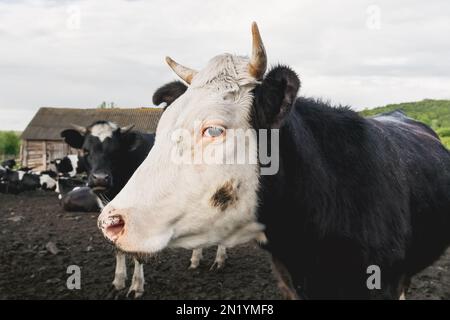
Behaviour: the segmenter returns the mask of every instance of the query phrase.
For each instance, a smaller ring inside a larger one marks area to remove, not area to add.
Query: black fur
[[[174,81],[164,85],[158,89],[156,91],[153,96],[152,100],[154,105],[157,106],[164,102],[166,103],[164,110],[169,106],[180,96],[187,90],[187,86],[180,81]]]
[[[1,167],[2,166],[6,168],[13,169],[16,165],[16,161],[14,159],[8,159],[10,160],[5,160],[1,163]]]
[[[392,115],[401,121],[380,121],[377,117],[365,119],[346,107],[332,107],[320,101],[299,97],[290,105],[285,105],[294,90],[287,83],[295,84],[294,73],[285,67],[277,67],[267,74],[261,85],[256,88],[252,119],[255,128],[280,128],[280,169],[274,176],[261,176],[260,203],[257,216],[266,226],[267,248],[277,260],[281,261],[290,272],[297,291],[302,298],[398,298],[403,282],[436,260],[450,243],[450,154],[428,127],[405,116]],[[381,267],[381,290],[369,290],[365,284],[369,275],[365,272],[370,264]]]

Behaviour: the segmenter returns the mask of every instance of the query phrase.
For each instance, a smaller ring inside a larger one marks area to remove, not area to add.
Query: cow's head
[[[77,149],[82,149],[84,154],[83,159],[83,163],[89,173],[88,184],[94,191],[106,192],[114,188],[115,182],[114,177],[126,163],[126,154],[131,150],[136,147],[134,133],[130,131],[134,125],[121,128],[115,123],[106,121],[95,121],[92,125],[85,127],[74,125],[75,129],[64,130],[61,135],[70,146]]]
[[[232,246],[260,237],[264,228],[257,220],[258,192],[260,185],[260,168],[258,160],[258,140],[254,130],[279,128],[295,99],[300,83],[296,74],[287,67],[276,67],[265,76],[267,61],[264,47],[257,26],[252,24],[253,50],[250,58],[228,54],[224,54],[214,57],[205,68],[198,72],[180,65],[169,58],[165,59],[171,67],[189,86],[186,92],[173,102],[162,116],[157,127],[155,144],[148,156],[116,198],[105,207],[98,221],[104,235],[125,252],[153,253],[169,246],[189,248],[203,247],[218,244]]]

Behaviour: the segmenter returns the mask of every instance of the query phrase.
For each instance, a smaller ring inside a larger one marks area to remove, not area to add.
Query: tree
[[[111,108],[115,108],[115,103],[113,102],[108,103],[105,101],[104,101],[96,108],[102,109]]]
[[[20,148],[20,141],[19,137],[15,132],[11,131],[6,131],[4,132],[0,132],[0,154],[4,156],[6,155],[11,156],[9,155],[14,155],[14,156],[18,155]]]

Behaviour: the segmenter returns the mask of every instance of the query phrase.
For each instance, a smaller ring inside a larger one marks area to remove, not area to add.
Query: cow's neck
[[[264,247],[278,260],[283,263],[288,260],[290,264],[285,266],[289,269],[299,271],[291,276],[297,285],[303,281],[297,277],[302,274],[301,270],[303,266],[301,262],[302,256],[308,258],[309,242],[314,235],[309,228],[309,215],[314,212],[315,202],[327,201],[326,194],[322,193],[320,183],[327,183],[326,177],[320,165],[320,151],[314,148],[314,134],[308,126],[294,110],[279,129],[279,171],[274,175],[261,176],[259,196],[260,204],[257,214],[259,221],[265,225],[268,242]],[[297,259],[292,259],[292,246],[294,242]],[[316,206],[322,207],[322,203]]]

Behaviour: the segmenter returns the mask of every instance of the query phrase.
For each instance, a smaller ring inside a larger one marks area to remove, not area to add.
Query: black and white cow
[[[65,211],[72,212],[99,212],[103,206],[101,201],[91,188],[87,187],[85,181],[66,177],[59,177],[57,183],[57,187],[56,191],[60,200],[61,205]]]
[[[87,186],[101,198],[109,200],[114,198],[146,157],[154,143],[154,134],[146,134],[131,130],[133,125],[121,129],[116,123],[105,121],[97,121],[87,127],[74,125],[74,129],[66,129],[60,134],[70,146],[77,149],[82,149],[84,154],[81,159],[77,158],[77,163],[81,163],[88,174]],[[118,290],[125,288],[125,282],[127,277],[125,256],[122,252],[118,252],[116,258],[117,265],[113,285]],[[134,292],[134,297],[140,297],[144,291],[144,283],[143,266],[135,258],[135,268],[129,293]],[[67,200],[78,202],[85,196],[89,199],[89,203],[96,204],[92,197],[87,190],[83,188],[72,193]],[[74,169],[74,161],[70,162]]]
[[[86,169],[84,163],[84,157],[76,155],[68,155],[60,159],[55,159],[50,162],[55,165],[56,170],[59,175],[64,176],[74,177],[79,174],[86,172]]]
[[[394,113],[373,118],[363,118],[348,108],[334,107],[317,100],[297,97],[301,81],[290,67],[278,66],[266,73],[266,54],[257,26],[252,24],[253,50],[250,58],[227,54],[216,56],[200,72],[181,66],[169,58],[168,62],[174,71],[190,85],[186,92],[173,103],[162,116],[158,125],[155,144],[147,158],[119,194],[103,210],[97,221],[103,233],[123,251],[153,254],[167,247],[193,248],[218,244],[235,245],[257,237],[264,231],[268,240],[265,247],[271,254],[286,296],[293,298],[371,298],[398,299],[404,292],[411,277],[437,259],[450,244],[450,154],[431,130],[421,123]],[[216,153],[230,159],[244,155],[244,162],[235,161],[214,163],[204,161],[189,162],[197,153],[204,156]],[[379,267],[381,287],[373,289],[367,285],[370,267]],[[240,144],[234,139],[238,130],[249,133]]]
[[[11,170],[7,168],[3,174],[2,180],[8,184],[8,189],[12,193],[18,193],[24,191],[28,191],[35,190],[40,188],[44,190],[55,190],[56,186],[56,182],[54,174],[48,171],[40,172],[28,172],[20,170]]]
[[[133,126],[121,128],[112,122],[102,121],[97,121],[88,127],[74,126],[77,128],[65,130],[60,134],[71,147],[83,150],[84,154],[82,160],[78,159],[78,163],[83,163],[84,168],[88,173],[88,186],[97,192],[111,199],[120,191],[137,168],[146,157],[154,142],[154,135],[136,132],[131,130]]]
[[[13,159],[7,159],[9,160],[4,160],[1,164],[2,167],[12,169],[16,166],[16,161]]]

